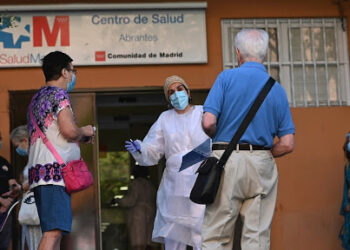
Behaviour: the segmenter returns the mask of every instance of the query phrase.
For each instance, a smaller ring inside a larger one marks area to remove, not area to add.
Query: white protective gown
[[[205,206],[194,203],[189,199],[190,193],[197,176],[196,171],[201,163],[198,163],[180,172],[179,171],[182,161],[182,156],[195,148],[208,139],[202,128],[201,123],[203,112],[202,106],[193,106],[189,111],[183,114],[178,114],[174,109],[163,112],[155,123],[154,123],[143,141],[139,141],[141,145],[141,154],[137,152],[132,154],[136,161],[142,166],[149,166],[156,165],[161,158],[165,155],[166,161],[166,166],[157,194],[157,210],[152,237],[152,241],[164,243],[165,238],[171,239],[201,249],[201,230],[204,214]]]

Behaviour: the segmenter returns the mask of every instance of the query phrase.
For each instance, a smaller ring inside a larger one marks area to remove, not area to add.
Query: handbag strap
[[[240,139],[244,133],[260,107],[264,100],[267,95],[275,83],[275,80],[271,77],[269,77],[269,78],[260,92],[248,112],[229,144],[221,157],[218,162],[218,166],[224,167],[228,159],[238,143]]]
[[[30,109],[29,111],[31,120],[35,127],[37,132],[39,133],[39,135],[43,141],[46,146],[54,156],[59,164],[61,165],[65,165],[65,163],[52,144],[48,139],[46,136],[39,127],[34,118],[33,115],[32,105],[30,105]]]

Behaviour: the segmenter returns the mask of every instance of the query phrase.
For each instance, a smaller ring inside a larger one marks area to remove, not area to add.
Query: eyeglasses
[[[70,71],[74,73],[75,74],[77,74],[77,70],[75,69],[67,69],[67,71]]]

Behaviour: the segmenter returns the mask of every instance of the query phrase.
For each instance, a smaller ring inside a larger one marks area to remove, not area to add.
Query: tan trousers
[[[243,222],[242,236],[241,243],[242,250],[266,250],[270,249],[270,229],[276,202],[278,177],[277,168],[273,157],[270,151],[266,150],[259,150],[255,151],[233,151],[224,169],[223,174],[217,196],[213,204],[207,206],[206,208],[202,232],[203,239],[202,250],[211,250],[224,249],[231,250],[233,244],[234,226],[238,215],[240,214]],[[211,154],[219,159],[224,150],[216,150]]]

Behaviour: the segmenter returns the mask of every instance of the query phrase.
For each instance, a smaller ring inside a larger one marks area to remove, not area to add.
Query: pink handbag
[[[73,160],[75,161],[68,162],[65,166],[61,168],[61,172],[63,176],[66,188],[67,193],[74,193],[85,189],[89,187],[93,184],[93,179],[91,174],[89,170],[88,169],[87,164],[82,160]]]
[[[32,112],[32,108],[30,108],[30,114],[31,120],[39,134],[44,143],[54,156],[61,167],[61,172],[64,180],[67,193],[71,194],[89,188],[93,183],[93,179],[92,175],[88,169],[87,165],[82,159],[78,160],[71,161],[66,164],[61,157],[46,136],[41,130],[35,121]]]

